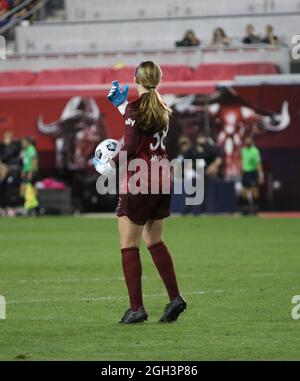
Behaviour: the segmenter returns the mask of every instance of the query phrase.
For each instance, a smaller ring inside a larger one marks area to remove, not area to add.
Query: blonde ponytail
[[[142,63],[137,67],[135,76],[137,83],[142,85],[149,92],[143,94],[140,106],[138,111],[136,111],[135,115],[141,127],[145,131],[150,130],[154,127],[160,132],[164,131],[168,127],[169,121],[169,117],[171,113],[171,109],[166,106],[156,88],[160,81],[162,76],[162,71],[158,64],[152,61],[146,61]]]

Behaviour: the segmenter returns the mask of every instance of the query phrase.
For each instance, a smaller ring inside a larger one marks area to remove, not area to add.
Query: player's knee
[[[162,236],[160,235],[155,235],[157,236],[148,237],[150,238],[146,241],[145,239],[145,243],[147,247],[148,248],[149,248],[162,242]]]
[[[121,236],[120,245],[121,249],[123,249],[133,247],[139,248],[140,246],[140,241],[139,239],[129,238],[122,238]]]
[[[155,222],[156,223],[149,225],[151,226],[146,226],[146,228],[143,233],[143,236],[146,246],[149,247],[153,246],[162,241],[162,224]]]
[[[148,234],[144,234],[143,237],[145,244],[147,247],[150,245],[151,240]]]

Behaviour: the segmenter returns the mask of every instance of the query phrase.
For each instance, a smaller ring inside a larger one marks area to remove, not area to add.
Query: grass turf
[[[157,323],[167,299],[164,289],[146,250],[142,247],[144,302],[151,319],[142,325],[134,326],[118,326],[117,322],[128,306],[127,294],[122,276],[115,219],[53,218],[34,219],[0,219],[0,293],[7,298],[7,320],[0,320],[0,360],[25,359],[40,360],[243,360],[300,359],[300,320],[292,320],[291,315],[293,295],[300,294],[300,250],[300,219],[275,219],[210,217],[196,218],[190,217],[169,219],[166,225],[165,238],[173,254],[181,288],[189,304],[187,310],[175,324],[165,325]]]

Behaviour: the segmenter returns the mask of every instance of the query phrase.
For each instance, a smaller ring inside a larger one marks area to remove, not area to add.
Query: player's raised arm
[[[118,109],[120,113],[124,116],[128,102],[127,100],[129,87],[126,85],[123,86],[123,89],[120,88],[119,82],[116,80],[112,82],[112,86],[107,97],[108,100]],[[107,177],[111,176],[115,174],[115,165],[109,162],[104,162],[96,158],[93,159],[93,164],[97,172],[102,175]],[[134,146],[131,142],[135,143],[133,138],[132,140],[132,133],[125,128],[124,141],[124,145],[122,150],[126,152],[129,146],[129,152],[133,152]],[[119,155],[117,155],[114,160],[114,163],[117,164],[119,163]]]
[[[128,85],[124,85],[122,90],[120,87],[119,82],[116,80],[112,82],[112,86],[110,91],[107,97],[110,102],[116,107],[117,107],[121,114],[123,115],[125,114],[125,110],[128,103],[127,99],[128,97],[128,93],[129,87]]]

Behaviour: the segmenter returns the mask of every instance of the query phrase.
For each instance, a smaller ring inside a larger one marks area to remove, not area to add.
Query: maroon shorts
[[[119,194],[119,201],[117,209],[117,217],[126,216],[133,222],[138,225],[143,225],[149,220],[156,220],[165,218],[170,215],[170,210],[171,194],[135,194],[128,193],[124,194]]]

